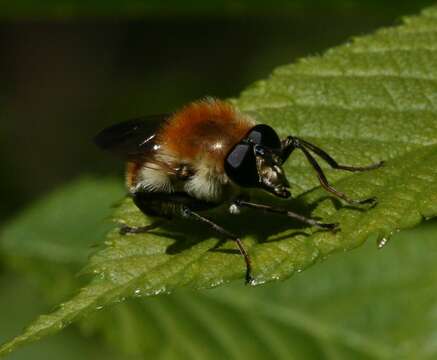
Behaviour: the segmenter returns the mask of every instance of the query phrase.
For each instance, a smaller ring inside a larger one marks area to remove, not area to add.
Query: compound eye
[[[256,166],[256,161],[252,145],[250,144],[243,144],[239,143],[229,153],[226,158],[225,163],[225,170],[230,179],[239,185],[243,187],[253,187],[258,185],[258,174]]]
[[[281,148],[281,142],[277,134],[274,129],[267,125],[263,124],[259,124],[252,128],[247,137],[250,141],[256,144],[261,145],[265,147],[273,149],[277,149]]]

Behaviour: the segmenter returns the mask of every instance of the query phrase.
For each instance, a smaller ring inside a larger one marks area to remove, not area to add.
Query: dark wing
[[[155,139],[156,133],[161,125],[170,116],[167,114],[146,116],[142,118],[134,119],[119,123],[104,129],[94,137],[94,141],[97,146],[104,150],[110,151],[125,158],[138,158],[153,150],[153,146],[156,145]]]

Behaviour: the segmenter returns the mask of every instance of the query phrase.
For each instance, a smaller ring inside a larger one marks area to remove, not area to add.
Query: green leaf
[[[284,283],[272,283],[262,287],[248,288],[241,284],[209,290],[196,291],[179,291],[166,297],[130,300],[106,310],[107,319],[103,331],[109,343],[129,353],[155,358],[262,359],[272,358],[285,359],[434,359],[437,355],[435,333],[437,326],[435,311],[437,303],[436,267],[435,263],[437,222],[433,220],[415,229],[397,234],[384,250],[378,250],[372,241],[345,256],[333,257]]]
[[[328,51],[324,56],[305,59],[296,64],[280,68],[268,79],[249,88],[235,103],[243,111],[251,113],[257,120],[273,125],[282,135],[296,134],[321,146],[341,162],[359,165],[387,159],[386,167],[371,172],[351,175],[343,172],[327,170],[328,178],[335,182],[336,187],[356,198],[376,196],[380,202],[373,209],[359,209],[342,206],[319,187],[314,173],[301,155],[295,154],[285,168],[294,185],[294,195],[299,197],[290,204],[295,210],[341,224],[341,231],[336,233],[316,231],[277,217],[249,214],[236,218],[220,213],[216,214],[217,221],[233,231],[245,234],[244,241],[253,261],[257,283],[286,278],[335,252],[351,249],[360,245],[372,234],[381,239],[390,237],[394,232],[417,225],[426,217],[434,217],[437,212],[437,169],[434,165],[437,160],[437,81],[436,43],[437,39],[437,8],[430,8],[419,16],[406,19],[405,24],[399,27],[382,30],[371,36],[356,39],[350,44]],[[41,316],[21,335],[2,347],[0,353],[6,353],[19,345],[57,331],[78,317],[112,302],[131,296],[152,295],[170,291],[183,286],[198,288],[215,286],[244,276],[244,262],[238,254],[229,253],[236,245],[229,241],[213,252],[220,240],[196,224],[176,223],[150,234],[120,237],[116,229],[109,234],[106,248],[95,255],[86,270],[96,275],[93,281],[51,315]],[[147,224],[147,220],[128,199],[117,211],[116,220],[134,225]]]
[[[172,359],[197,358],[244,358],[259,359],[275,357],[284,359],[293,358],[320,359],[332,357],[362,359],[387,358],[410,358],[431,359],[436,356],[433,336],[436,324],[433,313],[437,302],[436,294],[435,263],[437,222],[433,221],[413,230],[396,235],[383,251],[378,251],[373,242],[344,256],[333,257],[286,282],[250,289],[240,283],[207,291],[179,291],[167,297],[133,299],[96,313],[83,324],[82,330],[105,338],[109,345],[131,356]],[[32,284],[9,274],[5,274],[0,280],[3,295],[0,301],[0,340],[12,334],[37,312],[43,310],[40,297]],[[59,358],[71,356],[71,347],[83,358],[96,358],[103,350],[107,359],[109,353],[102,345],[79,338],[76,332],[69,331],[12,354],[11,359]],[[81,193],[69,190],[79,186],[73,183],[57,194],[59,198],[70,201]],[[66,264],[58,263],[53,256],[37,259],[57,273]],[[96,199],[105,193],[105,182],[90,182],[83,194],[93,186]],[[64,217],[55,225],[61,227],[70,220]],[[72,259],[71,263],[81,264],[84,259]],[[42,271],[34,263],[31,272]],[[69,249],[69,244],[64,242],[58,246]],[[70,193],[71,199],[64,198],[63,193]],[[19,255],[21,247],[16,247],[15,256]],[[60,286],[57,279],[51,286]],[[75,277],[71,269],[69,276]],[[29,211],[31,217],[37,216]]]
[[[109,219],[111,212],[111,206],[124,197],[124,192],[119,181],[100,181],[89,178],[83,178],[50,194],[24,211],[15,219],[4,227],[0,248],[0,252],[11,255],[17,253],[21,257],[66,264],[73,263],[84,263],[89,255],[92,242],[102,238],[112,227]],[[62,226],[53,226],[61,222]]]
[[[0,339],[5,339],[17,332],[33,317],[37,314],[48,310],[47,306],[43,303],[40,290],[30,281],[11,273],[0,273],[0,287],[2,290],[2,295],[0,299]],[[22,349],[13,354],[7,359],[14,360],[26,360],[30,359],[35,360],[58,359],[70,360],[81,359],[103,359],[107,360],[112,359],[121,359],[118,353],[102,348],[103,341],[96,339],[92,341],[81,336],[76,329],[71,328],[66,331],[61,333],[54,337],[48,338],[28,348]]]
[[[96,251],[95,247],[110,229],[114,227],[111,221],[112,205],[124,197],[125,192],[120,181],[108,180],[98,180],[90,178],[82,178],[48,195],[25,210],[17,217],[5,225],[0,234],[0,256],[9,268],[29,273],[36,280],[47,289],[51,289],[50,298],[58,300],[60,296],[66,297],[80,284],[77,277],[71,277],[71,272],[77,272],[85,264],[91,253]],[[53,283],[59,284],[53,288]]]

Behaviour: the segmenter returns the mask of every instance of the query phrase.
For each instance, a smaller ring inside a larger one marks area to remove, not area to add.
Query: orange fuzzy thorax
[[[239,113],[231,104],[215,99],[209,99],[203,101],[193,102],[172,115],[168,120],[159,133],[159,139],[171,153],[181,159],[188,161],[194,161],[200,157],[206,157],[214,161],[218,164],[223,164],[225,158],[231,148],[243,138],[254,125],[252,121]]]

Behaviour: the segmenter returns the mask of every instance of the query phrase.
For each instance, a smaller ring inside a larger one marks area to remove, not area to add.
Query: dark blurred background
[[[224,98],[238,96],[239,92],[254,81],[267,76],[276,66],[291,62],[300,57],[319,54],[327,48],[341,43],[356,35],[369,32],[379,27],[399,22],[401,14],[416,12],[430,2],[386,2],[382,6],[375,2],[340,3],[336,6],[305,2],[283,11],[280,6],[267,10],[256,7],[254,11],[236,6],[230,8],[236,11],[217,11],[213,8],[200,12],[187,10],[181,13],[174,11],[153,11],[133,17],[134,9],[128,9],[129,17],[115,16],[115,9],[107,16],[77,16],[66,8],[46,7],[53,12],[45,16],[44,8],[34,16],[24,8],[4,7],[3,19],[0,23],[0,186],[0,222],[12,216],[29,201],[63,183],[85,173],[122,176],[122,164],[97,150],[92,143],[92,137],[101,128],[115,122],[147,114],[172,111],[188,101],[208,95]]]

